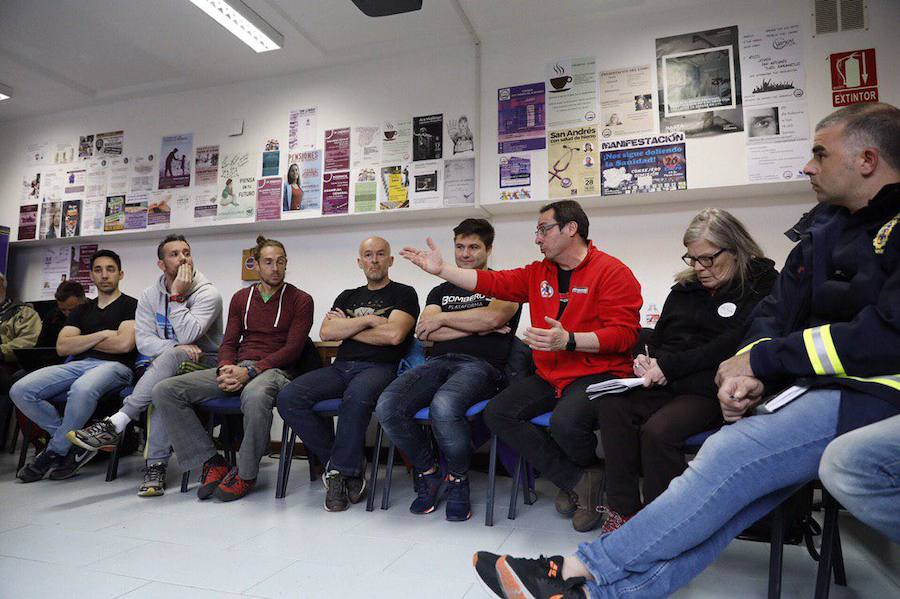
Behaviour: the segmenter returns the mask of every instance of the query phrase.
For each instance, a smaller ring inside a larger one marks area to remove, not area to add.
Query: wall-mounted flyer
[[[381,173],[380,184],[378,190],[379,204],[379,210],[389,210],[409,208],[409,164],[391,166],[381,167]]]
[[[325,131],[325,137],[324,172],[329,172],[337,170],[347,170],[350,166],[350,127],[345,128],[329,129]]]
[[[116,196],[110,196],[106,198],[106,206],[104,222],[104,232],[110,232],[125,230],[125,195],[118,195]]]
[[[469,117],[465,114],[460,114],[457,116],[450,116],[446,121],[447,137],[451,143],[446,144],[448,148],[447,156],[452,158],[475,155],[475,145],[474,134],[469,123]]]
[[[742,27],[741,44],[743,103],[745,107],[794,101],[805,96],[805,68],[803,62],[803,40],[800,24],[748,29]]]
[[[380,127],[376,126],[358,126],[351,129],[351,155],[352,165],[353,169],[377,166],[380,162],[381,150]]]
[[[82,200],[65,200],[62,204],[62,212],[61,237],[67,238],[76,237],[81,234],[81,214]]]
[[[376,210],[377,185],[376,168],[363,168],[353,172],[353,182],[352,186],[353,200],[353,213],[359,213],[372,212]]]
[[[156,154],[143,154],[131,157],[130,180],[130,192],[153,191],[156,177]]]
[[[553,199],[576,198],[588,195],[600,195],[597,142],[597,125],[586,125],[579,127],[548,131],[548,153],[549,197]]]
[[[18,230],[17,235],[17,240],[32,240],[36,238],[37,230],[38,204],[20,206]]]
[[[498,89],[498,154],[544,149],[546,145],[545,85],[543,82]]]
[[[148,224],[148,206],[149,194],[146,192],[140,192],[126,196],[125,207],[125,230],[135,230],[146,229]]]
[[[431,160],[412,163],[411,184],[412,189],[411,198],[411,208],[433,208],[442,206],[442,200],[444,169],[443,162],[439,160]]]
[[[317,107],[309,107],[307,108],[294,109],[289,112],[288,133],[288,149],[290,152],[311,149],[316,146],[317,138]]]
[[[99,133],[94,136],[94,141],[95,155],[110,156],[120,156],[123,154],[124,142],[124,131],[119,131]]]
[[[443,114],[434,114],[423,116],[413,117],[413,161],[441,159],[443,151]]]
[[[266,221],[279,220],[281,215],[282,191],[282,179],[279,177],[268,177],[257,180],[256,213],[256,221]]]
[[[499,174],[500,188],[506,188],[525,187],[531,185],[531,161],[529,155],[524,155],[518,156],[514,155],[508,156],[504,155],[499,158]]]
[[[349,201],[350,175],[349,171],[325,173],[323,176],[323,189],[322,214],[328,215],[347,214],[349,210]]]
[[[810,158],[810,126],[805,101],[757,106],[745,109],[745,123],[747,131],[747,154],[748,176],[750,183],[757,183],[801,179],[807,178],[801,171]]]
[[[190,202],[188,190],[163,190],[149,193],[148,206],[147,212],[148,216],[147,225],[149,229],[165,229],[170,225],[172,212],[176,202],[176,196],[184,197],[183,203],[188,206]]]
[[[444,190],[443,194],[445,206],[473,205],[475,196],[475,158],[460,158],[452,160],[445,160],[444,165]]]
[[[61,202],[51,202],[42,204],[40,214],[40,222],[39,235],[40,239],[56,239],[60,237],[61,233],[60,229],[61,223]]]
[[[408,162],[412,159],[412,120],[406,119],[404,120],[391,120],[385,121],[382,125],[381,136],[381,158],[382,164],[396,164]]]
[[[256,184],[255,167],[248,152],[223,153],[220,158],[217,220],[252,220],[255,214],[256,204]]]
[[[599,75],[600,99],[600,138],[606,139],[650,133],[654,131],[654,98],[650,64],[603,71]]]
[[[219,145],[208,145],[197,147],[195,155],[195,186],[201,186],[216,185],[218,180],[219,149]]]
[[[323,152],[319,149],[315,149],[288,155],[288,167],[283,188],[282,203],[282,218],[291,218],[314,216],[321,214]]]
[[[193,147],[193,133],[166,136],[162,138],[159,169],[159,189],[191,187],[191,175]]]
[[[547,64],[546,87],[547,93],[546,97],[547,127],[555,128],[593,122],[596,118],[596,107],[597,103],[596,92],[597,87],[595,58],[591,57],[569,59],[561,59]]]
[[[601,165],[602,195],[606,196],[663,191],[687,190],[687,169],[684,133],[668,134],[606,142],[601,142]]]

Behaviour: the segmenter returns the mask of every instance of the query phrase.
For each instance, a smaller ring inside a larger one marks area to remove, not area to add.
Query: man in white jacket
[[[183,235],[169,235],[157,246],[158,266],[163,273],[157,282],[143,291],[138,303],[136,317],[136,345],[140,355],[135,364],[150,363],[117,413],[84,429],[69,432],[67,437],[73,444],[89,450],[112,449],[129,422],[138,420],[151,403],[153,387],[162,380],[175,376],[182,363],[191,362],[201,367],[215,366],[218,348],[221,343],[223,331],[221,294],[201,273],[195,270],[190,246]],[[156,496],[164,494],[166,469],[171,450],[169,439],[162,422],[151,410],[148,420],[147,444],[145,454],[147,466],[137,495],[144,497]]]

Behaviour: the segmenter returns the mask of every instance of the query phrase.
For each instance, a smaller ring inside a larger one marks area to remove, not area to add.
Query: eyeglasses
[[[729,251],[728,249],[723,248],[713,254],[694,257],[687,254],[684,255],[680,258],[689,266],[693,268],[698,261],[703,267],[707,268],[711,267],[718,256],[724,252]]]
[[[557,222],[551,222],[538,225],[534,233],[534,236],[545,237],[550,230],[555,226],[563,226]]]

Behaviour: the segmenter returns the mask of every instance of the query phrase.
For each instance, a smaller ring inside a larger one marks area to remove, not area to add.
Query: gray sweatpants
[[[190,359],[185,351],[174,347],[166,350],[152,361],[141,378],[136,383],[132,392],[124,401],[121,410],[133,421],[137,421],[142,413],[149,408],[148,415],[147,444],[145,450],[145,454],[148,464],[163,461],[167,461],[170,455],[170,441],[162,420],[151,407],[152,393],[154,386],[164,380],[175,376],[181,363]],[[216,354],[204,354],[201,358],[200,363],[207,366],[213,367],[217,364]]]
[[[260,460],[268,452],[273,418],[272,412],[279,391],[291,381],[282,369],[270,369],[261,373],[244,387],[239,394],[227,394],[219,389],[216,379],[215,368],[186,374],[160,382],[152,389],[153,405],[160,414],[181,466],[186,469],[197,469],[216,453],[215,446],[193,409],[193,405],[227,395],[240,396],[244,433],[238,456],[238,474],[245,480],[257,478]],[[239,365],[245,366],[253,362],[245,361]]]

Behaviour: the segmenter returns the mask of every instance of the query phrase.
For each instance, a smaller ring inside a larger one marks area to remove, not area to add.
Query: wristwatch
[[[259,374],[253,365],[249,365],[245,367],[247,371],[247,373],[250,379],[256,378],[255,377]]]
[[[569,336],[568,341],[565,347],[566,351],[576,351],[576,341],[574,332],[569,332]]]
[[[180,294],[173,294],[169,296],[169,300],[172,302],[183,303],[188,299],[184,295]]]

